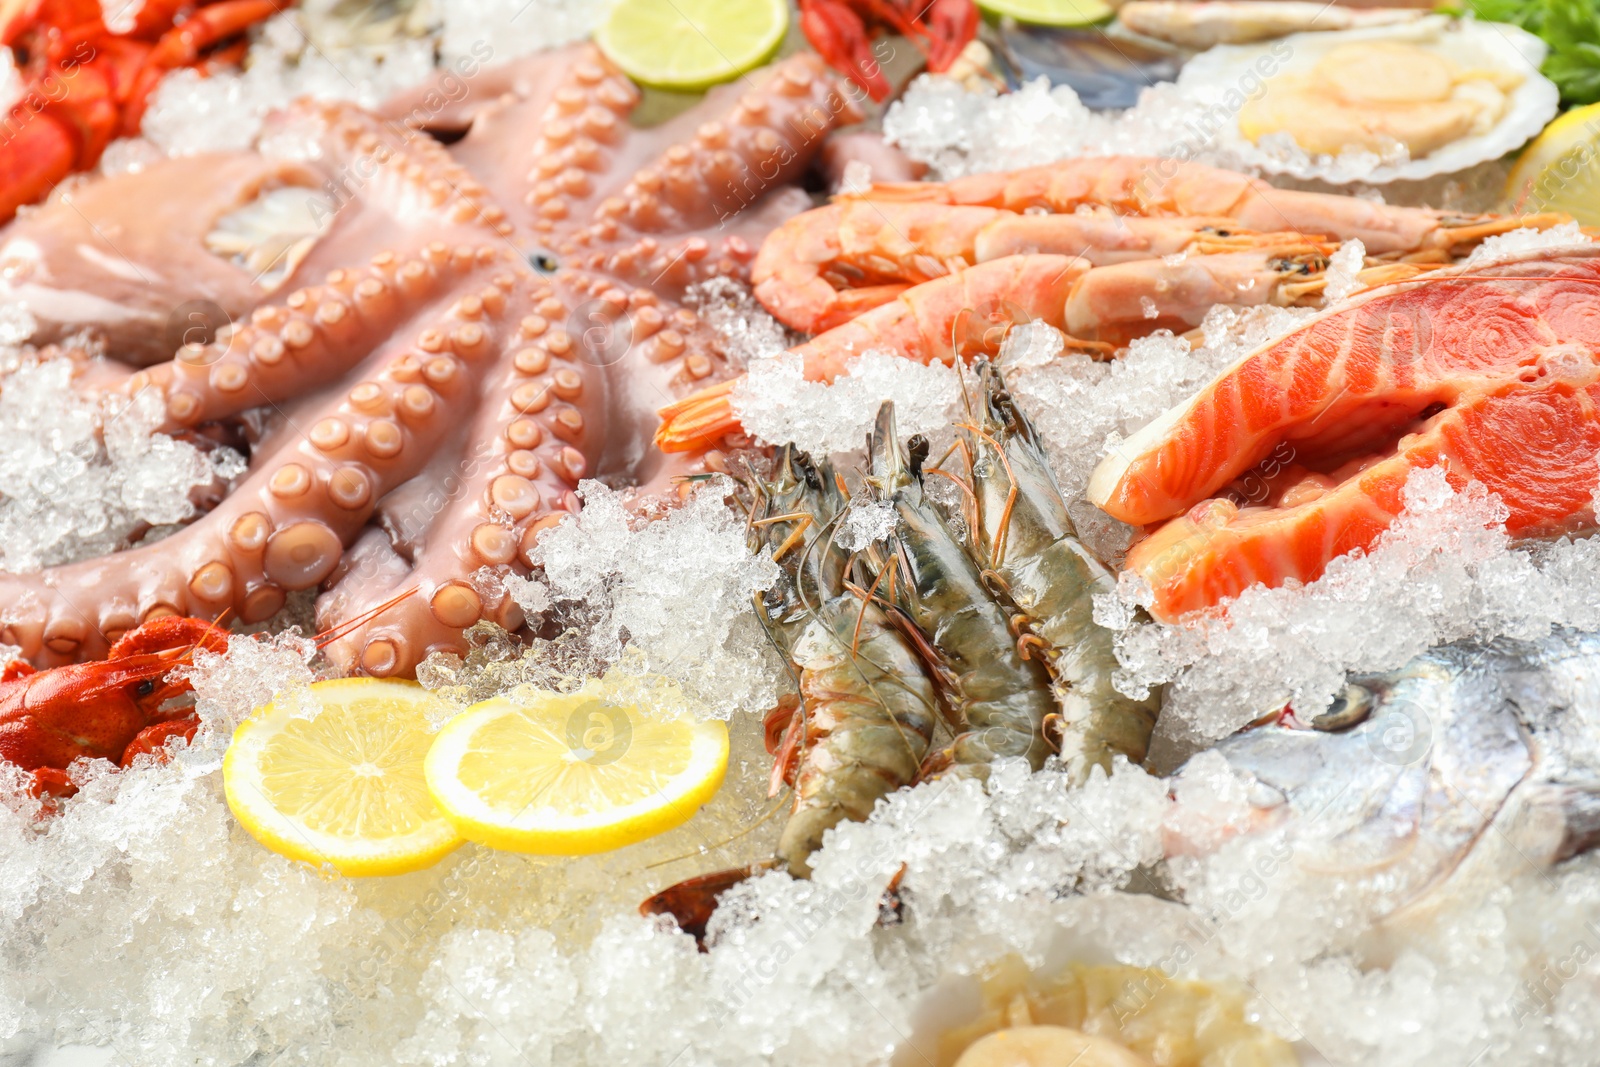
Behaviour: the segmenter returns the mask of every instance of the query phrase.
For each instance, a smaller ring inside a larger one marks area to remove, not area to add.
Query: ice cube
[[[1330,257],[1325,276],[1323,303],[1325,307],[1339,303],[1363,286],[1358,276],[1364,265],[1365,249],[1361,240],[1353,239],[1343,243],[1337,251]]]

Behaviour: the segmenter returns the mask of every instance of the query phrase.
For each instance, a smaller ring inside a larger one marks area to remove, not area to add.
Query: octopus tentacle
[[[300,99],[278,113],[263,140],[269,144],[290,144],[319,156],[329,176],[322,189],[328,198],[323,208],[345,215],[351,205],[376,208],[378,217],[347,222],[346,226],[383,230],[396,219],[412,224],[427,218],[458,226],[475,225],[503,237],[513,233],[514,224],[489,189],[437,142],[418,131],[391,124],[350,103]],[[348,236],[340,234],[330,254],[348,263]],[[314,271],[341,263],[322,264],[314,255],[307,264]]]
[[[680,287],[709,273],[739,274],[753,256],[753,247],[745,234],[725,232],[728,223],[748,208],[798,179],[827,133],[862,117],[851,101],[840,92],[818,57],[798,54],[772,66],[759,84],[743,92],[736,105],[719,111],[721,98],[710,99],[679,122],[692,119],[697,127],[688,143],[674,143],[635,171],[618,193],[599,203],[591,222],[573,231],[556,247],[577,266],[657,287],[671,275]],[[802,206],[803,196],[796,196],[785,215]]]
[[[477,381],[490,371],[505,325],[515,276],[507,270],[497,277],[498,298],[484,301],[473,315],[458,303],[405,343],[398,338],[373,357],[371,371],[343,395],[315,404],[304,433],[292,432],[217,509],[169,539],[103,559],[58,567],[35,575],[0,576],[4,640],[21,646],[25,655],[47,662],[103,654],[116,633],[156,614],[213,616],[230,609],[247,622],[265,619],[282,607],[286,592],[318,585],[332,573],[345,546],[360,534],[380,497],[416,474],[477,400]],[[485,255],[505,256],[500,249],[484,245]]]
[[[526,575],[534,564],[538,534],[581,506],[574,491],[581,479],[611,464],[644,480],[643,494],[676,497],[686,488],[674,479],[705,470],[703,456],[611,456],[617,422],[627,417],[621,395],[654,387],[660,396],[680,395],[686,384],[727,369],[694,314],[684,309],[663,309],[652,290],[622,291],[609,278],[562,272],[558,288],[546,286],[534,294],[538,311],[520,324],[516,348],[503,354],[501,368],[486,382],[484,411],[469,438],[490,444],[465,456],[450,472],[451,485],[410,551],[409,567],[402,567],[401,555],[370,546],[365,568],[344,578],[319,604],[319,623],[325,627],[378,606],[413,587],[417,593],[352,630],[326,649],[333,661],[377,675],[408,673],[432,650],[464,651],[463,629],[484,617],[511,627],[521,625],[520,609],[506,596],[484,591],[466,579],[484,568]],[[633,322],[635,346],[650,346],[645,362],[605,366],[592,361],[579,339],[551,324],[569,303],[586,298],[607,304]],[[612,420],[596,425],[592,414],[609,410]]]
[[[366,268],[332,270],[323,285],[296,289],[282,303],[262,306],[252,314],[250,323],[221,333],[210,345],[185,346],[174,360],[132,375],[124,389],[130,394],[157,388],[165,398],[169,430],[234,416],[251,407],[282,401],[343,377],[430,300],[458,290],[494,269],[505,270],[508,253],[494,246],[433,241],[413,255],[380,252]],[[482,304],[485,294],[460,298]]]
[[[493,190],[504,204],[515,205],[524,226],[543,239],[570,225],[573,219],[586,217],[606,189],[606,175],[617,169],[616,154],[627,149],[631,133],[626,119],[641,98],[638,89],[591,45],[578,45],[553,55],[543,55],[516,63],[527,75],[516,92],[479,111],[467,136],[455,147],[454,154],[469,170],[489,175]]]
[[[639,232],[698,230],[743,210],[773,189],[797,180],[820,141],[838,125],[859,121],[861,114],[837,88],[820,56],[800,53],[768,68],[759,84],[743,93],[737,104],[720,119],[700,124],[691,142],[674,144],[659,157],[636,171],[617,198],[599,209],[599,218],[614,217]]]
[[[482,568],[525,564],[538,528],[579,507],[573,489],[590,468],[586,451],[604,428],[590,426],[580,402],[606,385],[601,369],[578,359],[578,348],[564,330],[550,324],[565,308],[548,284],[531,293],[531,313],[522,318],[482,389],[485,401],[468,439],[482,444],[466,451],[437,483],[437,507],[421,531],[398,530],[411,543],[409,568],[396,566],[402,555],[368,548],[365,567],[354,568],[319,602],[319,622],[326,627],[360,614],[413,588],[416,593],[328,646],[331,659],[379,676],[411,672],[431,650],[462,650],[461,631],[489,613],[500,622],[521,626],[515,605],[503,596],[490,605],[467,578]]]

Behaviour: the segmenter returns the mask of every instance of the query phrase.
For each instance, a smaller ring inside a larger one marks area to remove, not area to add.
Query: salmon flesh
[[[1516,536],[1546,536],[1593,527],[1600,437],[1600,247],[1530,253],[1486,267],[1463,264],[1364,293],[1245,355],[1192,398],[1121,443],[1096,469],[1089,485],[1090,500],[1118,519],[1137,525],[1158,525],[1128,553],[1127,566],[1148,580],[1156,596],[1151,613],[1165,620],[1219,603],[1253,585],[1314,581],[1335,557],[1370,546],[1403,509],[1402,491],[1412,469],[1439,466],[1456,491],[1476,480],[1501,497],[1509,510],[1506,530]]]

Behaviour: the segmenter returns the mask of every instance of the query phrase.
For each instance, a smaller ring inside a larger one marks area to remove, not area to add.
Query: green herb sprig
[[[1600,5],[1594,0],[1465,0],[1460,5],[1451,5],[1455,13],[1471,12],[1480,20],[1514,24],[1540,37],[1551,47],[1540,71],[1556,84],[1565,105],[1572,106],[1600,101]]]

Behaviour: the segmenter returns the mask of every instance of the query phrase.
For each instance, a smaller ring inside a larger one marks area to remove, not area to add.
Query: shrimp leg
[[[1023,757],[1037,771],[1051,751],[1042,733],[1045,720],[1056,711],[1048,674],[1039,661],[1023,657],[1008,627],[1007,612],[988,591],[979,568],[923,493],[919,464],[926,455],[925,442],[913,437],[910,464],[896,437],[893,403],[882,405],[869,443],[872,465],[870,481],[879,497],[893,505],[898,517],[895,563],[906,574],[896,606],[926,635],[929,646],[939,655],[945,681],[967,726],[948,750],[954,774],[986,777],[993,762],[1003,757]]]
[[[976,516],[974,546],[980,565],[997,579],[1026,622],[1028,631],[1044,642],[1042,654],[1053,676],[1060,717],[1052,724],[1072,782],[1082,782],[1095,765],[1108,770],[1117,753],[1139,763],[1144,758],[1160,703],[1159,693],[1138,701],[1115,690],[1112,680],[1117,666],[1112,633],[1092,620],[1093,595],[1114,592],[1116,582],[1110,571],[1079,541],[1034,425],[1015,405],[996,366],[981,360],[976,366],[979,388],[972,424],[963,431],[974,458],[972,484]]]

